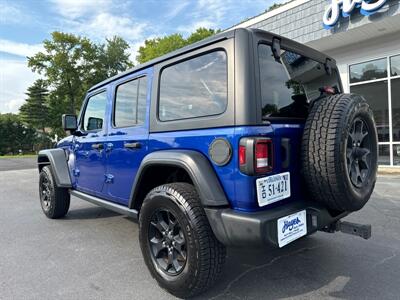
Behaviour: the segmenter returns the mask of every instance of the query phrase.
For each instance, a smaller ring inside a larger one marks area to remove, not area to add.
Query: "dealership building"
[[[280,7],[249,19],[235,26],[263,29],[306,44],[331,56],[336,60],[341,75],[344,91],[361,94],[367,99],[373,109],[379,138],[379,165],[384,166],[395,166],[400,167],[400,0],[294,0]]]

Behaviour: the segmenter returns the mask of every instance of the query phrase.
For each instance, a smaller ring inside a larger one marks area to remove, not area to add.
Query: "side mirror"
[[[71,133],[77,130],[77,119],[76,115],[67,114],[63,114],[62,117],[62,126],[65,131],[71,131]]]

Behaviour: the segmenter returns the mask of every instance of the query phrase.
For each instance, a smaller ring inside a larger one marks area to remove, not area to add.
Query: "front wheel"
[[[145,262],[151,273],[161,287],[177,297],[185,298],[197,295],[209,288],[215,281],[221,272],[225,259],[226,249],[216,238],[213,233],[194,187],[187,183],[173,183],[160,186],[149,192],[142,206],[139,219],[140,231],[139,237],[142,252]]]
[[[40,172],[39,181],[39,193],[41,206],[44,213],[48,218],[55,219],[60,218],[66,215],[69,209],[70,203],[70,195],[67,189],[58,187],[57,186],[53,175],[51,166],[44,166]]]

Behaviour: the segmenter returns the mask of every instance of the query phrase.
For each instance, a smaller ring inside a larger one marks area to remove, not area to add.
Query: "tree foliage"
[[[0,155],[9,154],[17,154],[20,150],[30,152],[34,151],[34,146],[36,142],[38,137],[36,133],[36,130],[23,124],[20,119],[18,115],[13,114],[9,113],[10,114],[0,114]]]
[[[65,112],[75,113],[84,93],[85,83],[90,75],[94,60],[96,59],[96,48],[88,39],[79,37],[74,35],[60,32],[52,32],[52,40],[45,40],[43,44],[45,51],[37,53],[32,57],[28,57],[28,65],[32,70],[44,75],[57,93],[64,95],[68,98],[69,109]]]
[[[28,97],[25,102],[20,108],[20,117],[22,121],[26,124],[30,125],[31,127],[39,129],[45,132],[45,128],[48,124],[48,108],[47,99],[49,91],[48,92],[46,80],[41,79],[37,79],[33,85],[29,87],[26,94]]]
[[[49,96],[47,102],[49,117],[47,121],[50,127],[58,134],[62,134],[61,127],[61,113],[67,113],[76,114],[80,107],[87,89],[91,86],[132,66],[132,63],[129,58],[129,46],[127,42],[121,38],[116,36],[110,39],[107,39],[105,44],[95,44],[86,38],[67,33],[57,32],[52,32],[51,39],[43,41],[44,51],[28,58],[28,66],[34,71],[44,76],[50,90]]]
[[[145,40],[144,45],[139,48],[138,53],[136,59],[139,63],[143,63],[188,45],[194,43],[211,36],[219,32],[219,30],[209,29],[203,28],[199,28],[194,32],[189,37],[185,38],[180,34],[173,34],[159,38]]]
[[[26,103],[20,108],[21,120],[26,124],[44,132],[47,127],[51,128],[52,133],[62,137],[64,133],[61,128],[61,114],[66,113],[77,114],[88,88],[105,79],[124,71],[134,65],[130,60],[129,45],[123,38],[115,36],[99,44],[94,43],[87,38],[56,31],[51,34],[51,38],[43,42],[44,50],[28,58],[28,66],[35,72],[41,74],[43,78],[37,81],[28,89]],[[163,37],[146,40],[144,45],[138,51],[137,62],[142,63],[185,46],[194,43],[220,32],[212,29],[199,28],[185,39],[181,34],[173,34]]]

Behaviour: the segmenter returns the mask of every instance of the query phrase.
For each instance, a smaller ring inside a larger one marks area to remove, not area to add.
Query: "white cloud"
[[[199,0],[195,6],[190,14],[191,18],[191,22],[189,24],[185,24],[178,27],[179,31],[186,34],[193,32],[198,28],[201,27],[217,29],[221,29],[221,25],[225,19],[229,17],[233,20],[236,19],[232,15],[235,10],[242,5],[245,5],[246,0],[239,3],[234,0]]]
[[[43,50],[43,46],[40,44],[33,45],[31,44],[20,43],[3,39],[0,39],[0,52],[3,52],[19,56],[32,56],[38,52]]]
[[[134,22],[131,18],[121,16],[117,16],[107,13],[101,13],[96,15],[91,19],[87,20],[83,22],[75,22],[75,30],[80,33],[84,34],[96,39],[102,39],[116,35],[120,36],[130,41],[135,40],[142,37],[143,31],[146,25],[145,23],[138,23]]]
[[[26,97],[25,93],[28,86],[30,86],[39,76],[31,72],[27,65],[26,61],[20,61],[0,59],[0,113],[4,113],[11,112],[15,113],[18,112],[19,107],[23,104]]]
[[[69,32],[86,36],[97,41],[102,41],[107,38],[117,35],[122,37],[129,42],[136,41],[142,39],[143,31],[147,24],[144,22],[138,22],[127,12],[126,3],[109,0],[50,0],[54,6],[53,11],[57,14],[61,15],[60,22],[60,27],[64,32],[67,27]]]
[[[191,2],[179,1],[175,3],[171,3],[171,9],[167,12],[163,18],[164,22],[173,18],[174,18],[186,8],[190,3]]]
[[[0,1],[0,24],[17,24],[23,22],[29,21],[30,17],[21,10],[21,8],[15,5],[8,2],[2,1]]]
[[[185,26],[180,26],[176,29],[180,32],[187,34],[189,34],[193,33],[197,29],[201,27],[206,28],[210,28],[217,29],[218,25],[216,22],[209,20],[205,20],[203,21],[196,21]]]
[[[103,12],[109,9],[112,4],[112,0],[49,0],[55,7],[55,11],[63,16],[68,19],[75,19],[86,15],[90,15],[95,14],[99,12]]]

